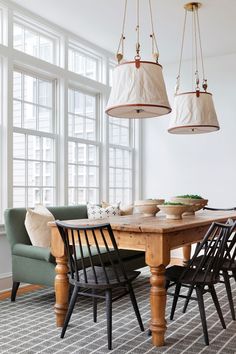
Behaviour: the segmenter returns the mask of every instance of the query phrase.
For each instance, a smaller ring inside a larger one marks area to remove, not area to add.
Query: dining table
[[[179,220],[175,220],[167,219],[162,213],[157,213],[156,216],[143,216],[139,214],[124,216],[116,216],[101,220],[77,219],[79,220],[64,220],[67,224],[80,226],[102,224],[107,222],[111,224],[118,247],[122,249],[135,250],[140,250],[145,252],[145,261],[150,270],[150,307],[151,311],[150,328],[152,335],[152,342],[154,346],[159,347],[165,345],[165,334],[167,329],[166,312],[166,304],[167,296],[165,286],[165,271],[171,260],[171,251],[178,248],[182,247],[182,263],[186,265],[191,255],[191,245],[202,240],[204,235],[209,227],[213,222],[217,222],[224,223],[229,218],[236,220],[236,211],[213,211],[201,210],[192,215],[187,215]],[[55,273],[55,304],[54,308],[56,317],[56,325],[60,328],[63,324],[68,307],[69,291],[68,268],[67,257],[64,244],[57,228],[55,222],[50,222],[51,232],[51,252],[54,256],[56,261]]]

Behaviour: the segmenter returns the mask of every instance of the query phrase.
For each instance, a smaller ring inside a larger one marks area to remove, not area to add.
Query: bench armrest
[[[51,253],[50,252],[50,248],[38,247],[39,246],[27,245],[18,243],[14,245],[12,250],[12,254],[15,255],[24,257],[29,258],[55,263],[55,259]]]

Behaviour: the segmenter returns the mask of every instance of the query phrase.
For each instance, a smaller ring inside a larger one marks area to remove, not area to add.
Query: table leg
[[[165,344],[164,340],[166,329],[167,329],[166,324],[165,315],[166,301],[165,278],[165,265],[161,265],[157,267],[150,266],[151,275],[150,279],[151,287],[150,293],[151,315],[151,320],[150,329],[152,333],[152,339],[153,345],[158,346],[162,346]]]
[[[183,251],[183,265],[186,266],[187,266],[188,261],[190,260],[191,254],[191,245],[186,245],[182,247]]]
[[[67,258],[68,257],[65,256],[61,257],[57,257],[56,260],[56,265],[55,269],[56,273],[55,280],[55,292],[56,302],[54,307],[56,316],[56,323],[57,327],[62,327],[64,322],[65,316],[68,308],[69,288],[68,273]]]

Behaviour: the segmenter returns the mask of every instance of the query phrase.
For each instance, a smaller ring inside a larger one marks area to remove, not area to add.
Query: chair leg
[[[209,287],[213,301],[214,303],[219,317],[223,328],[226,329],[225,321],[224,320],[220,306],[217,296],[215,289],[213,285],[209,286]]]
[[[176,283],[174,296],[171,310],[170,319],[171,320],[173,320],[176,307],[178,300],[179,295],[181,287],[181,283]]]
[[[191,286],[188,291],[188,292],[184,305],[183,309],[183,313],[185,313],[187,309],[189,302],[190,299],[192,295],[194,287],[192,284]]]
[[[207,327],[205,311],[203,296],[203,288],[198,286],[196,286],[196,291],[198,302],[199,310],[201,318],[203,330],[205,342],[206,345],[209,345],[209,340]]]
[[[11,297],[11,302],[14,302],[15,301],[18,288],[19,288],[20,282],[16,282],[14,281],[12,286]]]
[[[166,291],[168,289],[170,284],[170,280],[167,280],[166,278],[165,287]]]
[[[226,289],[229,303],[232,317],[233,321],[234,320],[236,319],[235,317],[235,313],[233,300],[231,288],[230,284],[229,275],[227,271],[223,271],[223,276]]]
[[[61,338],[64,338],[65,333],[67,329],[71,316],[75,305],[78,293],[78,287],[74,286],[74,289],[70,300],[69,307],[67,311],[67,312],[63,326],[61,334]]]
[[[96,324],[97,320],[97,298],[95,297],[93,297],[93,320]],[[97,294],[96,293],[94,289],[92,291],[93,295]]]
[[[109,289],[107,290],[106,291],[106,307],[107,325],[107,331],[108,345],[108,349],[111,350],[112,348],[112,293],[110,289]]]
[[[128,283],[128,288],[131,301],[137,318],[141,331],[144,331],[144,327],[143,325],[141,316],[139,310],[135,295],[133,289],[132,284],[130,283]]]

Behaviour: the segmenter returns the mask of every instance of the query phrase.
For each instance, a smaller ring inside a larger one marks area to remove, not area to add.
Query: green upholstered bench
[[[26,231],[24,223],[26,212],[26,208],[12,208],[10,209],[6,209],[4,214],[5,220],[5,229],[7,237],[11,247],[12,259],[12,276],[13,282],[11,300],[14,302],[18,288],[21,282],[25,283],[49,286],[54,286],[55,270],[55,260],[50,252],[50,248],[44,248],[33,246]],[[63,220],[82,219],[87,218],[87,205],[79,205],[77,206],[71,206],[49,207],[50,212],[54,215],[55,219]],[[121,254],[125,267],[130,270],[138,269],[145,266],[145,257],[144,252],[127,250],[121,250]],[[94,256],[96,256],[96,252],[94,249]]]

